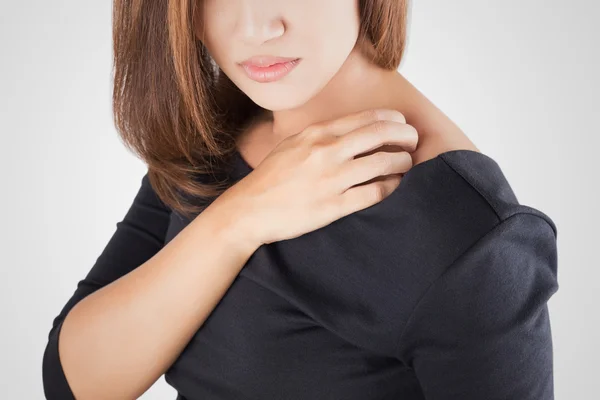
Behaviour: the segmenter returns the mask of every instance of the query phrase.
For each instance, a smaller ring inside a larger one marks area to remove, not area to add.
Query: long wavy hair
[[[265,111],[241,91],[218,67],[203,44],[194,34],[193,21],[202,0],[113,0],[113,90],[112,95],[114,124],[124,145],[147,164],[149,181],[160,200],[174,211],[187,216],[200,212],[204,205],[200,199],[214,199],[232,184],[227,178],[236,148],[237,138],[247,123]],[[357,46],[370,41],[368,55],[372,62],[385,69],[397,69],[401,63],[406,41],[407,0],[359,0],[361,26]]]

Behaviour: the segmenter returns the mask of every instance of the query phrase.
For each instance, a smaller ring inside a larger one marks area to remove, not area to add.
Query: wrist
[[[249,210],[236,207],[223,207],[221,210],[221,204],[212,203],[203,213],[212,212],[211,218],[214,217],[215,221],[215,234],[227,242],[231,248],[235,248],[241,253],[245,255],[250,256],[256,249],[262,245],[257,224],[253,222],[253,218],[252,214]]]

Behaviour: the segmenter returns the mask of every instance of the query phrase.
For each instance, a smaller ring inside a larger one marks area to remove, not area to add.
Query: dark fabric
[[[58,350],[58,339],[63,321],[67,314],[77,303],[90,294],[131,271],[149,259],[163,247],[166,233],[170,218],[170,212],[155,194],[146,175],[141,179],[141,186],[124,218],[116,224],[116,230],[108,243],[85,278],[79,281],[76,289],[61,311],[59,315],[55,317],[52,328],[49,333],[49,339],[43,357],[43,383],[45,394],[48,399],[74,399],[67,382],[60,362]]]
[[[520,204],[497,163],[484,154],[468,150],[451,150],[411,168],[393,194],[375,205],[296,238],[259,246],[211,314],[163,377],[178,392],[177,400],[216,399],[374,399],[553,400],[552,340],[547,300],[558,290],[557,269],[556,225],[546,214],[534,208]],[[72,399],[60,362],[57,347],[61,324],[70,308],[80,299],[143,263],[192,221],[169,211],[158,199],[145,176],[134,202],[101,256],[53,323],[43,361],[44,388],[48,399]],[[240,179],[253,171],[238,154],[232,179]]]

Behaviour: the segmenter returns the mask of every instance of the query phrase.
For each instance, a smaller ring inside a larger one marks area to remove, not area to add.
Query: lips
[[[261,55],[259,56],[254,56],[248,59],[240,64],[244,66],[259,67],[268,67],[272,65],[277,64],[284,63],[296,60],[299,58],[291,57],[278,57],[267,55]]]
[[[279,57],[269,56],[255,56],[239,64],[240,65],[249,78],[257,82],[264,83],[277,81],[285,76],[294,69],[296,65],[300,62],[300,58]]]

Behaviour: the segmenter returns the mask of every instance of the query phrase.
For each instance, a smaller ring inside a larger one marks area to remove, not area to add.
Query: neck
[[[359,50],[355,49],[335,76],[318,94],[299,107],[292,109],[272,111],[270,116],[273,136],[284,138],[299,132],[312,124],[323,121],[338,118],[351,113],[373,108],[387,108],[398,109],[401,113],[403,93],[408,91],[409,85],[399,72],[395,70],[386,70],[371,63],[361,54]]]

